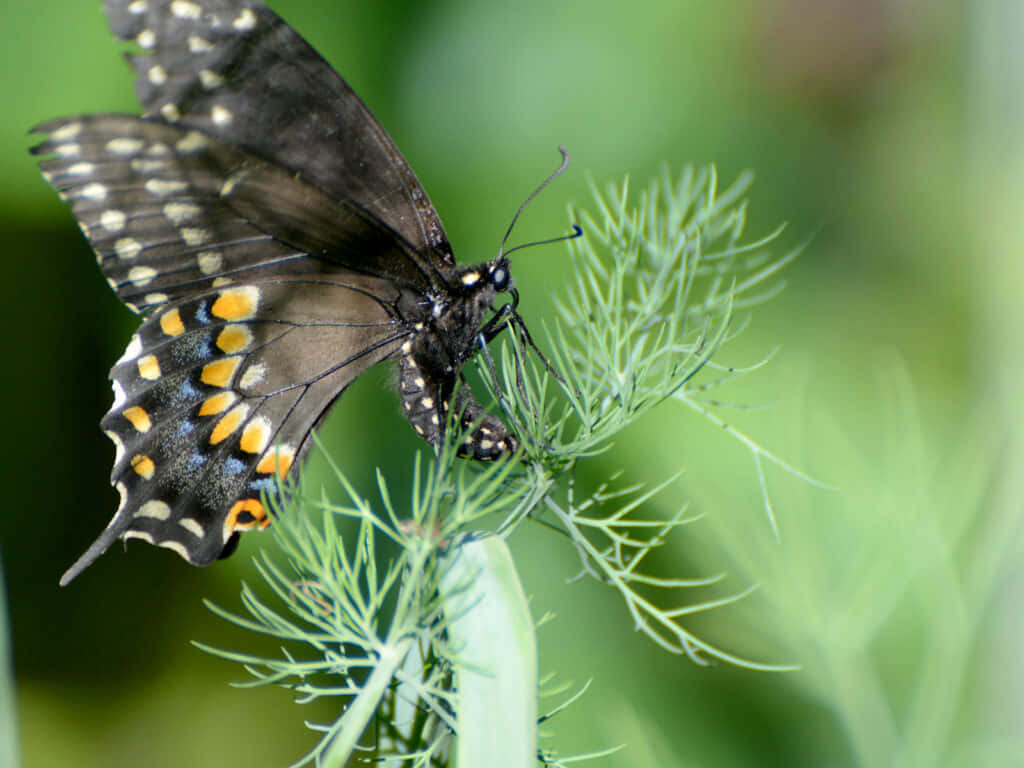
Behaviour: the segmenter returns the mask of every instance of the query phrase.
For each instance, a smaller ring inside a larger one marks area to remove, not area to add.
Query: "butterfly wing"
[[[105,5],[111,30],[121,39],[137,43],[145,53],[127,56],[137,74],[136,91],[146,113],[219,139],[262,158],[297,175],[335,199],[354,203],[396,233],[433,267],[451,267],[455,264],[449,242],[433,205],[398,148],[352,89],[302,37],[263,4],[249,0],[107,0]]]
[[[272,493],[299,463],[314,425],[347,386],[371,366],[395,354],[409,331],[393,317],[392,303],[399,292],[385,280],[341,274],[230,285],[162,307],[149,315],[110,374],[116,399],[101,425],[118,449],[111,479],[122,498],[117,513],[100,537],[63,577],[62,584],[71,580],[119,538],[140,538],[176,552],[194,565],[206,565],[231,548],[237,533],[270,523],[260,493]]]

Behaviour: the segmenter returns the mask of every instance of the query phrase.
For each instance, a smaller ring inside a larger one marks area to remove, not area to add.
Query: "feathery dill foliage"
[[[529,349],[515,329],[503,335],[496,366],[485,349],[481,373],[522,444],[521,457],[488,465],[455,460],[456,430],[436,457],[416,457],[411,496],[396,504],[383,477],[378,476],[379,500],[372,503],[358,494],[338,467],[332,466],[344,503],[299,491],[278,506],[274,530],[286,564],[263,552],[257,568],[284,608],[273,607],[246,585],[241,595],[248,617],[216,611],[240,626],[288,642],[278,659],[207,649],[243,663],[256,679],[250,685],[273,683],[292,687],[301,703],[329,695],[344,699],[344,712],[334,724],[315,727],[323,738],[301,762],[344,765],[369,726],[376,724],[375,756],[413,766],[470,765],[475,734],[529,745],[526,765],[536,758],[536,677],[519,682],[520,691],[487,696],[502,670],[474,668],[475,633],[487,633],[487,648],[497,648],[499,667],[535,670],[532,622],[514,571],[475,551],[476,561],[458,556],[481,544],[476,534],[486,529],[505,536],[526,518],[540,521],[564,534],[580,554],[583,570],[618,590],[638,630],[669,651],[703,664],[713,658],[762,669],[696,638],[684,627],[685,616],[732,600],[664,606],[679,590],[715,581],[662,578],[643,573],[643,559],[686,521],[685,508],[667,520],[644,517],[645,502],[663,488],[613,488],[614,479],[583,495],[568,477],[576,463],[607,449],[614,436],[652,408],[670,401],[683,403],[719,424],[702,398],[705,387],[689,387],[692,377],[705,367],[719,372],[719,382],[743,372],[713,364],[712,356],[741,330],[736,311],[775,295],[783,286],[776,274],[797,252],[773,258],[765,248],[780,232],[744,243],[746,175],[721,192],[713,169],[687,169],[674,181],[666,172],[631,204],[628,183],[595,195],[594,211],[571,214],[585,234],[568,242],[571,258],[566,286],[554,296],[557,314],[542,344],[557,377]],[[760,478],[762,457],[795,472],[741,433],[724,430],[750,449]],[[474,623],[474,615],[497,604],[509,624],[504,636],[494,630],[502,617]],[[338,517],[356,520],[358,533],[347,541],[338,533]],[[545,750],[539,758],[551,766],[577,760]],[[473,707],[473,687],[482,686],[487,707]],[[399,554],[384,563],[378,551],[382,541]],[[510,587],[478,591],[484,582]],[[454,731],[460,735],[454,752],[449,740]],[[767,492],[762,502],[771,517]]]

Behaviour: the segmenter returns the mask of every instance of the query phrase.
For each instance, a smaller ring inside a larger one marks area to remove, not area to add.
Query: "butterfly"
[[[271,523],[264,496],[294,475],[311,443],[311,433],[341,393],[366,370],[388,359],[397,361],[401,405],[415,432],[437,447],[451,412],[468,432],[459,454],[491,461],[515,453],[519,441],[499,418],[484,411],[467,387],[457,387],[462,365],[485,343],[518,318],[507,253],[475,266],[458,266],[437,212],[396,145],[352,89],[302,37],[266,6],[252,0],[105,0],[105,10],[114,35],[142,49],[128,56],[144,115],[99,114],[57,119],[34,128],[47,137],[34,149],[44,176],[70,206],[112,289],[143,321],[110,373],[115,402],[100,424],[116,448],[111,480],[121,500],[111,523],[60,580],[68,584],[118,539],[138,539],[172,550],[196,566],[233,553],[241,533]],[[494,307],[503,292],[512,300]]]

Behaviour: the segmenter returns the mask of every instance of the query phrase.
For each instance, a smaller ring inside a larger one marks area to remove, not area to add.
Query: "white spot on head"
[[[144,49],[152,49],[156,43],[156,36],[153,30],[147,28],[140,31],[136,37],[137,44]]]
[[[210,90],[215,89],[224,83],[224,76],[207,69],[201,69],[199,73],[199,78],[202,85],[205,89]]]
[[[79,194],[80,197],[96,201],[102,201],[106,199],[107,195],[107,187],[98,183],[92,183],[82,188]]]
[[[187,220],[198,216],[200,212],[200,208],[195,204],[182,202],[172,202],[166,204],[163,209],[164,214],[174,225],[179,226]]]
[[[181,118],[181,114],[177,105],[172,103],[165,103],[160,108],[160,113],[168,122],[176,122]]]
[[[213,49],[213,44],[207,40],[197,35],[192,35],[188,37],[188,44],[190,52],[195,53],[200,53],[207,52]]]
[[[62,141],[74,138],[81,132],[83,125],[79,122],[71,122],[54,131],[50,135],[54,141]]]
[[[148,78],[151,83],[158,86],[165,84],[168,78],[167,72],[162,65],[157,64],[149,68],[147,75]]]
[[[76,176],[92,174],[95,170],[94,164],[87,162],[80,162],[82,163],[77,163],[70,166],[66,169],[67,174]]]
[[[124,228],[126,221],[126,216],[122,211],[113,209],[108,209],[101,214],[100,223],[103,228],[110,232],[119,232]]]
[[[173,0],[169,6],[173,15],[179,18],[199,19],[201,14],[202,8],[197,4],[188,0]]]
[[[113,154],[122,155],[131,155],[136,153],[141,150],[145,142],[141,139],[126,137],[112,139],[106,143],[106,149]]]
[[[149,284],[157,276],[158,272],[151,267],[143,266],[135,266],[128,273],[128,278],[133,285],[140,288]]]
[[[264,363],[260,362],[249,366],[239,381],[240,388],[247,389],[254,387],[264,380],[266,373],[266,367]]]
[[[150,500],[141,506],[135,514],[136,517],[146,517],[161,520],[165,520],[169,519],[171,512],[170,506],[166,502],[159,500]]]
[[[461,276],[461,282],[466,286],[471,286],[478,282],[480,278],[480,274],[475,271],[471,271],[466,273]]]
[[[182,153],[189,153],[199,151],[205,149],[209,144],[209,140],[201,134],[195,131],[191,131],[175,144],[175,148]]]
[[[68,158],[78,156],[81,152],[81,148],[79,144],[73,143],[58,146],[54,148],[55,153],[61,157]]]
[[[175,180],[168,180],[153,178],[145,182],[144,187],[148,193],[161,197],[184,192],[188,187],[187,182]]]
[[[114,245],[115,251],[119,258],[124,259],[134,259],[142,248],[141,244],[133,238],[121,238],[116,241]]]
[[[241,31],[245,31],[253,29],[256,26],[257,18],[254,12],[250,8],[245,8],[236,19],[233,20],[232,24],[235,29]]]
[[[219,126],[223,126],[229,124],[233,119],[233,113],[226,108],[220,105],[214,105],[211,110],[211,118],[214,123]]]
[[[197,256],[197,261],[200,272],[207,275],[213,274],[219,272],[223,266],[223,257],[221,253],[216,251],[202,251]]]
[[[160,305],[166,303],[169,298],[167,294],[158,292],[156,293],[148,293],[144,298],[146,305]]]
[[[204,527],[196,520],[192,518],[184,518],[179,521],[180,526],[200,539],[204,537],[205,531]]]
[[[204,244],[210,239],[210,235],[207,230],[200,228],[181,228],[180,234],[185,243],[190,246],[199,246]]]

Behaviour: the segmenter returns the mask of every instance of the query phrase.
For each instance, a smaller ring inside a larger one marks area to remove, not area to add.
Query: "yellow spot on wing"
[[[249,410],[248,405],[242,404],[237,406],[230,411],[218,422],[210,436],[210,443],[214,445],[218,444],[228,437],[231,433],[235,431],[247,415]]]
[[[155,472],[155,464],[149,457],[141,454],[137,454],[130,459],[130,464],[136,473],[145,479],[151,479]]]
[[[259,454],[265,449],[271,434],[271,426],[268,420],[264,418],[256,418],[247,425],[243,431],[239,444],[242,451],[253,454]]]
[[[211,309],[211,313],[216,317],[229,321],[236,321],[248,319],[256,312],[259,296],[259,290],[253,286],[245,286],[224,291],[218,296]]]
[[[246,531],[258,526],[263,529],[271,522],[263,505],[258,499],[253,498],[241,499],[233,505],[224,523],[223,535],[225,542],[234,531]]]
[[[137,364],[140,376],[145,379],[150,380],[155,380],[160,378],[161,374],[159,363],[155,355],[148,355],[139,359]]]
[[[269,474],[276,471],[282,479],[286,476],[294,460],[294,450],[287,446],[276,446],[266,453],[257,466],[257,472],[263,474]]]
[[[204,366],[201,373],[200,378],[201,382],[210,386],[221,387],[227,386],[238,367],[241,361],[241,357],[231,357],[214,361]]]
[[[233,354],[241,351],[247,348],[253,340],[253,336],[248,327],[242,324],[233,324],[225,327],[218,336],[216,343],[217,347],[227,354]]]
[[[233,392],[222,392],[209,397],[202,403],[198,413],[199,416],[205,416],[217,414],[223,411],[237,400],[237,395]]]
[[[138,431],[143,433],[148,432],[152,425],[151,419],[146,411],[142,407],[134,406],[124,410],[122,414],[134,427]]]
[[[160,326],[164,333],[169,336],[177,336],[184,333],[184,327],[180,317],[179,310],[175,308],[164,313],[160,319]]]

